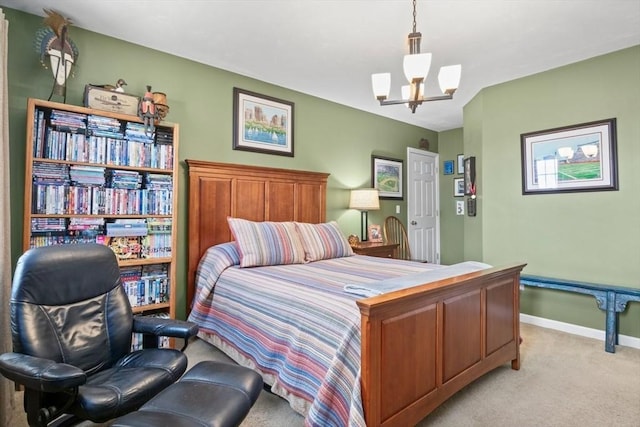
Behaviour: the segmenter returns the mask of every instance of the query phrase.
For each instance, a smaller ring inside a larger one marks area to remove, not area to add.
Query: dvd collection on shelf
[[[129,121],[122,115],[97,112],[93,110],[45,101],[30,100],[30,123],[28,129],[31,146],[27,156],[27,173],[31,174],[27,197],[30,204],[25,233],[25,249],[58,244],[95,243],[104,244],[113,250],[121,265],[121,278],[132,307],[144,311],[146,306],[152,306],[151,310],[159,309],[157,315],[170,315],[165,311],[169,306],[172,316],[175,309],[171,300],[171,280],[175,256],[172,252],[174,212],[174,155],[177,151],[175,137],[177,125],[156,126],[154,134],[148,134],[134,116]]]
[[[150,304],[155,304],[166,303],[169,299],[168,295],[169,285],[166,266],[159,264],[154,265],[134,266],[122,267],[121,274],[122,281],[132,307],[138,307]]]
[[[174,151],[172,142],[173,138],[171,132],[164,128],[157,128],[154,135],[146,135],[144,124],[133,122],[125,122],[123,131],[123,123],[118,119],[90,114],[81,114],[67,111],[38,109],[36,113],[33,129],[33,157],[38,158],[83,162],[119,166],[143,167],[170,170],[172,169]]]

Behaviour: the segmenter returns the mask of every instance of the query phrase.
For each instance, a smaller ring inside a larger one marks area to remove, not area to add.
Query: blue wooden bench
[[[527,286],[559,290],[590,295],[594,296],[597,302],[598,308],[606,312],[605,341],[605,350],[611,353],[615,353],[615,347],[618,343],[618,313],[623,312],[626,308],[628,302],[633,301],[640,302],[640,289],[621,287],[558,279],[529,275],[521,275],[521,284]]]

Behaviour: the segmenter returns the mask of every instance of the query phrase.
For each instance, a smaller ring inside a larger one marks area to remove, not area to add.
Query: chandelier
[[[441,67],[438,77],[440,87],[444,95],[424,97],[424,83],[428,74],[431,63],[432,53],[420,53],[421,33],[416,31],[416,0],[413,0],[413,24],[412,31],[408,36],[409,54],[404,56],[403,67],[404,73],[410,85],[402,86],[402,100],[388,100],[391,78],[390,73],[382,73],[372,74],[372,84],[374,95],[381,105],[389,105],[406,104],[414,114],[416,108],[424,102],[451,99],[459,84],[461,73],[461,64]]]

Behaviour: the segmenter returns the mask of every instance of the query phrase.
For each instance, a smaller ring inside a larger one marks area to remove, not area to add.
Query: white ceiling
[[[433,60],[425,95],[438,95],[437,72],[440,66],[462,63],[462,80],[453,100],[425,103],[413,114],[402,105],[380,107],[373,96],[370,81],[371,72],[392,72],[392,98],[398,99],[403,84],[402,57],[406,52],[406,37],[412,28],[412,5],[410,0],[112,0],[0,0],[3,6],[43,16],[43,8],[50,8],[71,19],[74,26],[111,36],[372,113],[438,131],[462,127],[462,108],[483,88],[631,46],[640,44],[640,0],[418,0],[417,5],[417,31],[422,32],[422,52],[433,52]]]

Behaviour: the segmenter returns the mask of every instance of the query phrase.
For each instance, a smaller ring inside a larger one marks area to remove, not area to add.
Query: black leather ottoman
[[[160,426],[183,427],[228,427],[240,425],[257,399],[263,387],[263,381],[260,375],[251,369],[232,364],[209,361],[203,361],[194,366],[178,381],[161,392],[141,407],[138,411],[130,413],[115,420],[110,427],[152,427]]]

